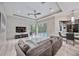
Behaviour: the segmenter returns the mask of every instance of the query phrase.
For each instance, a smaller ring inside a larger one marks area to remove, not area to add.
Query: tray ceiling
[[[13,16],[14,15],[18,16],[22,16],[33,19],[37,19],[42,18],[46,16],[48,16],[61,12],[68,11],[72,10],[79,9],[78,4],[79,6],[79,3],[75,2],[4,2],[5,12],[6,10],[7,15]],[[33,15],[28,15],[28,13],[30,13],[34,14],[34,11],[35,9],[36,13],[41,13],[38,15],[36,15],[36,17]]]

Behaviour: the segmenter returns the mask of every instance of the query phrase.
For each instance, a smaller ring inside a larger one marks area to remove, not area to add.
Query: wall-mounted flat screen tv
[[[18,27],[17,25],[16,30],[16,32],[19,33],[26,32],[26,27]]]

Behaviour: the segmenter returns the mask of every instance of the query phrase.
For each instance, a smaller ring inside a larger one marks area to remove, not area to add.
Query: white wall
[[[53,17],[47,17],[49,18],[42,19],[38,22],[41,23],[47,23],[47,28],[48,36],[53,35],[54,35],[55,31],[55,18]]]
[[[0,30],[0,43],[6,42],[6,24],[5,26],[5,30],[4,28],[5,31]],[[0,11],[4,16],[6,22],[6,17],[3,4],[4,3],[0,2]],[[0,23],[1,26],[2,26],[2,23]],[[1,20],[2,20],[2,19],[1,18]],[[2,28],[2,27],[1,27],[1,28]]]
[[[7,19],[8,17],[7,22],[7,39],[14,39],[15,35],[17,34],[21,34],[21,33],[16,33],[16,26],[20,26],[27,27],[27,30],[25,31],[28,31],[24,33],[28,33],[29,33],[30,29],[30,25],[34,23],[35,21],[31,19],[24,18],[15,16],[8,16]],[[23,34],[24,34],[23,32],[22,35]]]
[[[58,37],[60,29],[59,26],[59,21],[66,20],[68,20],[64,17],[55,17],[55,35],[57,35]]]

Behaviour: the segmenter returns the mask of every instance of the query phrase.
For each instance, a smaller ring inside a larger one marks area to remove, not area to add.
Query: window
[[[38,24],[38,34],[42,36],[47,36],[47,24],[45,23],[41,24]]]
[[[38,29],[38,33],[42,33],[47,32],[47,24],[45,23],[43,24],[39,24],[38,27],[39,31]]]
[[[38,35],[45,36],[47,36],[47,24],[45,22],[44,24],[35,24],[31,25],[31,34],[30,32],[31,35],[35,34],[36,36],[37,26],[38,25]]]
[[[34,25],[31,25],[31,33],[30,33],[32,36],[32,33],[36,33],[36,24],[32,24]]]

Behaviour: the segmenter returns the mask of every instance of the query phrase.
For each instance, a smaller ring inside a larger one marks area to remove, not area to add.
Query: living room
[[[0,34],[0,56],[79,56],[79,6],[78,8],[79,2],[0,2]]]

